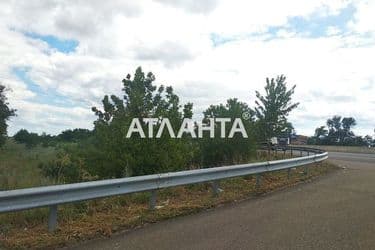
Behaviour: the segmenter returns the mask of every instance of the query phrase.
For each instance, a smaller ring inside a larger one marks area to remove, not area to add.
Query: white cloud
[[[155,47],[148,48],[146,44],[145,47],[138,47],[135,53],[136,54],[135,58],[141,60],[162,61],[165,67],[170,67],[179,66],[186,61],[191,60],[194,56],[189,50],[189,48],[181,46],[180,44],[175,42],[166,41],[160,44]]]
[[[100,0],[93,0],[89,3],[81,0],[54,1],[32,1],[13,1],[8,4],[3,2],[0,12],[9,20],[7,23],[14,28],[30,32],[34,32],[42,34],[55,34],[62,38],[88,37],[96,36],[97,32],[101,32],[106,26],[111,24],[113,18],[119,15],[130,17],[135,17],[141,14],[142,10],[137,1],[127,0],[116,0],[108,2],[104,2]]]
[[[218,4],[219,0],[208,0],[204,1],[186,0],[155,0],[157,1],[164,4],[172,6],[176,8],[180,8],[188,12],[193,13],[208,13],[214,10]]]
[[[338,27],[334,26],[329,26],[326,31],[326,32],[328,36],[337,35],[340,33],[340,29]]]
[[[17,117],[13,118],[10,123],[11,131],[14,133],[20,129],[25,128],[32,128],[33,132],[41,133],[46,131],[50,133],[56,134],[61,132],[61,128],[76,128],[81,127],[91,128],[94,117],[91,110],[79,107],[69,108],[53,107],[53,106],[24,101],[19,101],[14,103],[17,107]]]
[[[359,0],[361,1],[357,1],[356,6],[357,10],[354,16],[354,20],[350,23],[350,27],[355,31],[361,33],[374,32],[375,30],[375,21],[374,17],[375,9],[375,2],[371,0]]]
[[[371,11],[375,5],[370,1],[302,1],[296,0],[276,1],[268,0],[255,3],[248,1],[209,1],[202,3],[195,1],[144,0],[140,1],[92,1],[88,4],[84,1],[20,1],[0,4],[0,54],[2,59],[0,63],[1,81],[14,90],[8,95],[12,105],[19,110],[10,127],[11,134],[22,127],[39,132],[43,131],[55,133],[62,129],[72,127],[90,127],[94,118],[90,110],[91,106],[99,105],[103,95],[113,93],[121,95],[122,79],[127,73],[131,73],[141,64],[145,70],[154,72],[158,83],[173,85],[184,101],[192,101],[198,113],[210,104],[223,102],[232,96],[254,105],[254,91],[263,89],[265,78],[286,73],[289,84],[297,84],[295,100],[301,102],[301,106],[293,114],[291,118],[300,133],[310,134],[330,116],[337,114],[358,117],[363,123],[358,125],[358,133],[371,133],[375,123],[374,111],[375,74],[372,68],[375,56],[374,27]],[[327,37],[311,38],[288,32],[288,19],[295,16],[310,18],[312,14],[335,15],[350,3],[358,8],[345,36],[339,36],[334,26],[327,27]],[[28,67],[28,77],[46,92],[55,92],[67,98],[77,106],[62,108],[53,104],[39,103],[38,95],[28,89],[27,85],[11,73],[13,67]],[[63,39],[75,39],[80,43],[75,52],[66,54],[50,49],[47,43],[24,36],[21,31],[57,36]],[[214,46],[211,40],[211,34],[235,39]],[[286,27],[276,34],[264,33],[271,26]],[[313,93],[322,93],[322,98],[317,96]]]

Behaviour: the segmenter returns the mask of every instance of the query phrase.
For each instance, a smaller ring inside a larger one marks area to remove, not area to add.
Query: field
[[[37,165],[43,161],[48,161],[54,158],[56,152],[54,148],[44,148],[40,146],[30,149],[26,149],[24,145],[18,144],[12,141],[8,141],[0,151],[0,190],[6,190],[18,188],[22,188],[52,184],[54,184],[51,181],[41,175]]]
[[[51,248],[59,246],[63,246],[91,238],[108,237],[115,232],[126,230],[180,215],[184,215],[194,213],[220,205],[254,197],[258,195],[306,181],[336,169],[334,165],[327,163],[309,166],[308,175],[304,174],[303,168],[298,168],[291,171],[290,179],[288,179],[286,171],[279,171],[262,175],[261,186],[257,189],[255,185],[255,177],[253,176],[229,179],[221,182],[220,186],[224,191],[217,197],[213,197],[210,183],[170,188],[158,191],[157,209],[151,212],[148,208],[150,194],[146,192],[59,206],[58,231],[48,234],[47,227],[48,210],[44,208],[12,213],[0,214],[0,248]],[[38,147],[31,150],[10,141],[0,152],[1,189],[10,189],[51,184],[52,182],[41,175],[37,167],[40,162],[52,159],[56,153],[55,149]],[[255,161],[263,161],[266,156],[260,153]],[[281,158],[284,156],[280,155],[274,158]]]

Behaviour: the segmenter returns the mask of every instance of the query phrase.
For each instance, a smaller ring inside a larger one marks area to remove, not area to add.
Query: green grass
[[[303,168],[293,169],[289,180],[286,171],[278,171],[262,175],[260,189],[255,189],[255,176],[240,177],[220,181],[220,187],[224,190],[217,197],[213,197],[210,183],[181,186],[158,190],[157,201],[158,209],[151,212],[148,208],[150,193],[148,192],[118,196],[73,204],[59,206],[58,229],[55,233],[48,233],[47,228],[48,211],[44,208],[21,212],[11,213],[0,216],[0,245],[7,249],[54,248],[89,239],[111,236],[114,232],[136,228],[143,225],[182,215],[190,214],[215,207],[222,204],[235,202],[254,197],[258,195],[306,181],[322,174],[335,170],[335,166],[329,163],[325,163],[317,165],[310,165],[308,175],[303,174]]]
[[[43,176],[38,166],[42,162],[47,162],[53,160],[56,156],[57,150],[52,147],[46,147],[38,146],[31,148],[26,148],[23,144],[19,144],[9,139],[6,144],[0,149],[0,190],[7,190],[40,186],[56,184],[50,179]],[[273,159],[282,159],[285,157],[290,157],[289,153],[285,156],[281,154],[268,156],[266,152],[258,152],[255,158],[249,162],[256,162],[270,160],[270,156]]]
[[[51,160],[55,157],[56,153],[55,149],[50,147],[46,148],[39,146],[29,149],[25,148],[25,146],[9,140],[0,150],[0,190],[7,190],[19,188],[24,188],[52,184],[51,180],[42,176],[37,165],[43,161],[47,161]]]
[[[121,230],[128,229],[180,215],[195,213],[225,203],[248,198],[258,194],[267,192],[304,181],[325,173],[335,168],[332,164],[326,163],[310,168],[309,175],[304,175],[302,168],[294,169],[288,181],[286,171],[280,171],[264,174],[262,178],[262,184],[259,190],[255,190],[255,177],[251,176],[229,179],[220,182],[220,186],[224,191],[217,197],[212,197],[211,185],[207,183],[182,186],[165,189],[158,191],[158,204],[161,208],[153,212],[148,210],[148,204],[150,196],[150,192],[119,196],[59,206],[59,224],[58,231],[52,234],[47,231],[48,208],[41,208],[11,213],[0,214],[0,247],[20,249],[31,248],[53,248],[57,246],[63,246],[71,242],[105,236],[109,236],[114,232]],[[10,141],[0,151],[0,190],[5,190],[53,184],[51,180],[42,176],[37,165],[42,161],[50,161],[56,156],[56,150],[52,148],[37,147],[30,149]],[[258,152],[256,158],[252,162],[286,158],[291,156],[287,154],[269,155],[265,152]]]

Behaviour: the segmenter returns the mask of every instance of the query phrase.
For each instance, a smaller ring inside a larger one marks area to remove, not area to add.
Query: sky
[[[122,80],[128,73],[133,74],[137,67],[141,65],[145,72],[153,72],[156,77],[155,84],[172,85],[183,103],[193,101],[195,117],[201,117],[201,113],[211,104],[223,103],[229,98],[235,97],[253,107],[255,100],[255,89],[263,93],[266,78],[286,74],[288,86],[297,85],[293,100],[301,104],[289,117],[298,134],[313,135],[315,128],[325,124],[326,120],[334,115],[351,116],[357,120],[356,135],[374,134],[375,121],[375,0],[308,0],[264,0],[260,1],[214,0],[199,1],[189,0],[110,0],[106,1],[60,0],[40,1],[34,0],[0,1],[0,82],[10,89],[7,94],[11,107],[17,109],[17,116],[11,119],[8,133],[12,135],[22,128],[35,132],[57,134],[63,130],[73,128],[92,128],[95,118],[91,106],[101,107],[102,96],[110,94],[121,96]]]

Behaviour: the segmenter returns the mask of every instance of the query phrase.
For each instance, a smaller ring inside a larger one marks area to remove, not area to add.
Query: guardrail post
[[[292,149],[291,147],[290,152],[291,158],[293,155],[293,147]]]
[[[301,149],[300,151],[300,155],[302,158],[303,154],[303,151]]]
[[[49,205],[49,210],[48,227],[48,231],[51,232],[55,231],[57,226],[57,205],[51,205],[50,207]]]
[[[260,174],[256,174],[256,189],[259,189],[261,184],[261,175]]]
[[[212,189],[213,195],[214,197],[218,196],[221,191],[222,193],[222,189],[220,189],[219,185],[219,181],[216,180],[212,182]]]
[[[157,196],[157,191],[155,190],[153,190],[152,189],[150,198],[150,202],[149,206],[150,210],[154,210],[156,206]]]
[[[307,164],[304,168],[304,175],[308,175],[308,169]]]
[[[221,191],[219,187],[219,180],[230,178],[237,176],[249,176],[251,173],[251,179],[256,188],[260,189],[262,179],[267,177],[262,173],[278,170],[288,171],[288,178],[292,178],[298,174],[294,172],[296,167],[305,167],[305,174],[310,174],[310,168],[328,158],[328,152],[295,147],[286,149],[298,154],[299,150],[305,155],[304,150],[310,150],[311,154],[307,154],[313,157],[296,158],[282,161],[275,161],[252,164],[239,168],[233,168],[233,172],[228,168],[216,168],[201,170],[193,170],[195,174],[193,175],[189,172],[184,171],[159,175],[145,176],[133,182],[127,178],[119,179],[114,182],[108,180],[104,181],[97,181],[67,185],[39,187],[24,190],[0,191],[0,212],[7,212],[30,209],[36,207],[46,207],[49,209],[48,220],[48,231],[52,232],[58,228],[58,205],[68,202],[75,202],[93,199],[115,195],[119,195],[136,192],[142,192],[146,189],[150,192],[149,202],[150,209],[157,209],[157,191],[161,188],[197,183],[213,181],[213,193],[216,195]],[[126,183],[130,187],[119,189],[122,183]],[[181,176],[184,176],[183,181],[179,182]],[[61,192],[66,192],[62,198]],[[48,203],[44,203],[40,201],[48,201]],[[259,191],[254,189],[254,193]],[[171,180],[170,184],[167,180]]]

